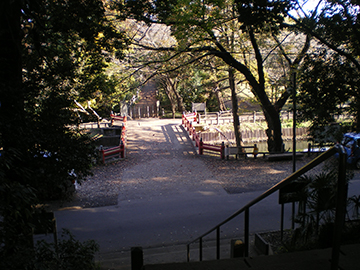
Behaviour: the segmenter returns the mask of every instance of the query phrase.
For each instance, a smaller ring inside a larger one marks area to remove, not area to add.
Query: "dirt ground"
[[[219,156],[198,155],[194,146],[182,128],[180,119],[162,121],[158,119],[153,120],[129,121],[127,125],[128,137],[127,153],[125,159],[94,167],[92,176],[78,186],[74,195],[69,200],[52,203],[52,207],[56,209],[66,207],[80,207],[84,208],[117,205],[119,194],[129,191],[124,189],[124,172],[130,170],[139,164],[143,165],[140,170],[142,180],[137,184],[144,188],[144,193],[153,189],[152,185],[144,186],[147,178],[153,177],[159,174],[161,170],[173,163],[175,157],[188,161],[195,160],[205,165],[206,169],[228,194],[244,193],[259,190],[266,190],[291,174],[293,164],[291,160],[271,162],[261,156],[255,159],[252,157],[226,160],[222,160]],[[300,168],[317,156],[313,155],[309,157],[305,156],[296,161],[296,169]],[[200,168],[192,168],[192,176],[203,173],[204,169],[201,164]],[[171,180],[166,188],[167,192],[176,187],[177,183]],[[155,160],[159,161],[162,166],[154,170],[153,166]],[[308,173],[314,174],[321,169],[317,168]],[[173,174],[179,173],[174,170]]]

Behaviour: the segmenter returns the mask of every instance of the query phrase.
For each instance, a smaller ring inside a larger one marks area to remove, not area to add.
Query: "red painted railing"
[[[127,117],[125,116],[123,117],[112,114],[110,115],[111,119],[111,124],[112,126],[114,121],[121,121],[123,122],[122,126],[120,142],[119,146],[117,146],[105,149],[102,148],[99,150],[101,154],[103,164],[105,164],[107,160],[114,158],[123,158],[125,157],[126,135],[126,127]]]
[[[186,122],[189,122],[190,124],[190,121],[195,122],[197,122],[198,118],[197,117],[197,113],[195,112],[193,113],[191,113],[187,114],[183,113],[182,118],[182,123],[184,126]]]
[[[121,117],[123,116],[119,116],[114,114],[110,114],[111,121],[111,125],[113,125],[114,121],[121,121],[125,123],[127,122],[127,117],[125,116]]]
[[[188,132],[190,137],[192,137],[192,140],[195,141],[195,144],[198,149],[199,155],[203,155],[204,148],[206,150],[218,152],[220,153],[221,160],[225,158],[225,146],[223,142],[220,146],[219,146],[208,144],[204,144],[198,133],[196,132],[195,127],[193,127],[192,123],[197,121],[197,113],[192,113],[188,114],[183,114],[182,119],[182,123]]]
[[[106,149],[100,149],[100,150],[102,157],[102,161],[104,165],[106,162],[106,160],[114,158],[124,158],[125,156],[125,146],[122,140],[121,140],[119,146],[114,147]]]

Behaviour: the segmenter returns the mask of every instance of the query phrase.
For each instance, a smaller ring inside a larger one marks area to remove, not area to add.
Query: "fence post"
[[[197,135],[195,127],[193,127],[192,136],[192,140],[195,141],[196,135]]]
[[[126,130],[124,122],[122,125],[121,138],[121,142],[122,140],[125,144],[126,136]]]
[[[221,149],[220,156],[221,154],[221,159],[224,159],[225,157],[225,146],[223,141],[221,145]]]
[[[123,158],[124,158],[125,154],[125,147],[123,141],[120,141],[120,157]]]
[[[253,154],[254,158],[255,160],[258,154],[258,151],[257,144],[254,144]]]
[[[203,155],[203,143],[202,138],[200,138],[199,149],[199,155]]]
[[[143,251],[141,247],[135,247],[131,248],[131,269],[134,270],[141,270],[143,266]]]
[[[308,156],[310,156],[311,150],[311,143],[308,143]]]
[[[100,144],[99,151],[101,152],[103,164],[105,164],[105,159],[103,146],[101,145]]]

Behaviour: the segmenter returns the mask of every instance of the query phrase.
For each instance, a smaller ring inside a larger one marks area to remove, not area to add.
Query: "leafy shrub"
[[[95,262],[94,257],[95,253],[99,248],[98,244],[94,240],[90,240],[83,242],[76,240],[72,234],[67,230],[63,230],[62,237],[57,246],[53,243],[48,243],[44,241],[38,241],[35,247],[35,254],[34,269],[39,270],[47,269],[62,270],[69,269],[84,270],[99,269]]]
[[[332,244],[335,216],[338,172],[337,169],[337,161],[334,160],[327,164],[322,172],[313,176],[303,176],[302,179],[310,184],[307,184],[302,192],[304,198],[299,202],[299,212],[294,221],[299,225],[294,231],[291,241],[291,249],[297,250],[301,249],[320,248],[330,247]],[[358,198],[355,196],[348,199],[348,205],[353,204],[353,216],[358,218]],[[354,230],[359,227],[349,226],[346,225],[343,230],[343,241],[347,243],[346,234],[351,235]],[[347,182],[353,177],[353,171],[347,171]]]

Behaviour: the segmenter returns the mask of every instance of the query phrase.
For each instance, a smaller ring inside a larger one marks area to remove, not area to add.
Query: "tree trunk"
[[[175,118],[176,108],[176,102],[173,96],[172,89],[172,87],[170,79],[166,77],[167,78],[163,78],[163,82],[162,84],[166,94],[167,95],[171,105],[172,117]]]
[[[32,136],[27,133],[24,109],[24,93],[22,81],[22,63],[21,28],[20,24],[21,20],[21,0],[16,0],[12,1],[8,0],[2,0],[0,3],[0,116],[0,145],[3,149],[0,162],[4,162],[7,165],[1,166],[1,188],[6,191],[3,203],[0,207],[0,215],[3,219],[2,230],[3,243],[4,255],[6,259],[10,258],[20,252],[29,252],[32,246],[32,229],[28,222],[31,217],[31,203],[35,196],[29,192],[24,197],[22,191],[26,189],[25,185],[28,180],[26,168],[27,163],[25,159],[28,147],[28,141],[26,136]],[[8,194],[18,194],[15,201],[15,195]]]
[[[266,133],[268,137],[267,144],[268,142],[268,151],[273,153],[278,152],[282,152],[284,151],[283,146],[282,134],[281,129],[281,123],[279,113],[280,112],[276,111],[274,106],[272,106],[266,109],[263,109],[265,117],[267,122],[268,128],[266,131]]]
[[[216,43],[219,48],[221,53],[217,52],[212,53],[216,56],[221,58],[225,62],[244,75],[251,87],[251,90],[257,99],[261,104],[268,126],[267,134],[268,136],[268,152],[281,152],[283,147],[283,142],[281,136],[281,124],[278,109],[279,108],[271,103],[265,91],[265,84],[264,86],[265,79],[263,70],[261,57],[257,60],[259,65],[258,69],[259,83],[251,72],[249,68],[232,57],[230,53],[225,50],[220,43]]]
[[[238,102],[236,92],[234,75],[234,71],[231,67],[228,71],[229,75],[229,83],[231,91],[232,108],[233,116],[233,124],[235,137],[236,141],[236,145],[239,150],[240,148],[242,153],[243,151],[242,146],[244,146],[240,129],[240,123],[238,113]]]
[[[2,139],[1,143],[5,153],[11,148],[15,148],[18,149],[21,144],[20,136],[21,134],[21,127],[24,123],[24,102],[22,84],[21,40],[20,35],[21,28],[20,25],[20,16],[21,14],[20,1],[12,1],[7,0],[1,1],[0,10],[1,8],[0,19],[0,64],[1,68],[0,75],[0,132]]]
[[[219,85],[217,85],[214,91],[214,94],[218,102],[219,111],[226,111],[226,107],[224,103],[223,96],[222,98],[221,92],[218,86]]]
[[[178,112],[183,113],[185,110],[185,108],[182,97],[180,95],[177,90],[175,85],[177,84],[175,82],[171,84],[172,89],[177,101]]]

